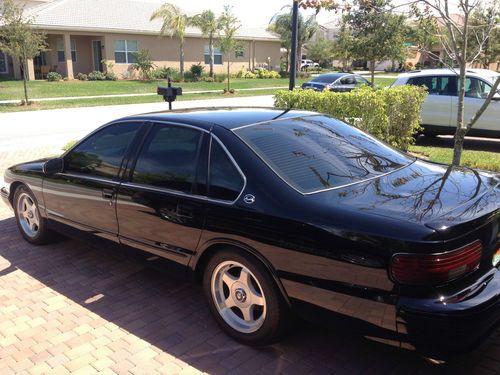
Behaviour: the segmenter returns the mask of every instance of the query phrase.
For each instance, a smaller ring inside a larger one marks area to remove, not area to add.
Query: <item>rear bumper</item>
[[[9,193],[6,188],[7,187],[1,187],[0,190],[0,196],[3,201],[8,207],[12,209],[11,202],[10,204],[9,197]]]
[[[434,299],[416,299],[400,298],[397,305],[398,327],[400,332],[405,330],[409,340],[422,354],[433,357],[442,358],[471,349],[477,345],[491,334],[500,321],[500,272],[498,268],[494,268],[471,287],[454,296],[455,300],[451,298],[444,300],[440,298]]]

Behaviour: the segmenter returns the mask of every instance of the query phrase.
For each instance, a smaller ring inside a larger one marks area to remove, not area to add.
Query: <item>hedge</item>
[[[415,86],[399,86],[386,89],[376,89],[366,86],[349,92],[340,93],[325,91],[321,92],[300,89],[291,91],[285,90],[278,91],[274,97],[274,106],[280,108],[292,108],[313,111],[327,114],[344,121],[365,131],[395,147],[406,151],[410,145],[414,143],[414,136],[420,129],[420,110],[427,93],[424,88]]]

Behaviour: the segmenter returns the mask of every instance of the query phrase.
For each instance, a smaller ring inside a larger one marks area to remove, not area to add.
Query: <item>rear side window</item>
[[[140,153],[135,166],[131,182],[150,185],[190,193],[195,178],[198,155],[201,138],[201,132],[194,129],[170,125],[155,125]]]
[[[244,185],[244,181],[240,173],[223,148],[216,140],[212,138],[210,153],[209,176],[209,192],[208,196],[211,198],[229,201],[234,201],[239,195]]]
[[[140,127],[141,123],[121,123],[110,125],[103,129],[92,135],[77,146],[65,157],[65,172],[84,174],[92,176],[108,178],[112,179],[117,177],[124,156],[128,148]]]
[[[357,129],[335,119],[325,116],[309,116],[301,118],[282,120],[248,126],[234,131],[282,180],[303,194],[312,193],[366,180],[395,170],[411,163],[413,159],[395,150]]]
[[[427,87],[429,95],[455,95],[456,89],[456,77],[450,76],[423,76],[421,77],[413,77],[408,80],[408,84],[413,85],[419,86],[423,86]]]

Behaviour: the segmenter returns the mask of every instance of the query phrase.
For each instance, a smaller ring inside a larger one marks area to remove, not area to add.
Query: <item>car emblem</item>
[[[246,194],[248,195],[245,195],[243,199],[245,203],[249,204],[253,204],[254,203],[256,198],[255,197],[255,196],[251,194]]]

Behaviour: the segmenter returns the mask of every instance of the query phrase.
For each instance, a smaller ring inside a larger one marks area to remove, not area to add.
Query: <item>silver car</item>
[[[411,85],[426,86],[429,94],[424,102],[421,115],[424,134],[434,135],[441,134],[454,134],[456,129],[458,101],[458,78],[456,73],[450,69],[428,69],[430,70],[414,71],[399,75],[397,79],[392,86]],[[489,94],[496,79],[500,73],[484,69],[467,69],[465,84],[465,121],[468,122],[480,108]],[[467,135],[474,136],[500,138],[500,92],[494,95],[493,99],[487,109]]]

